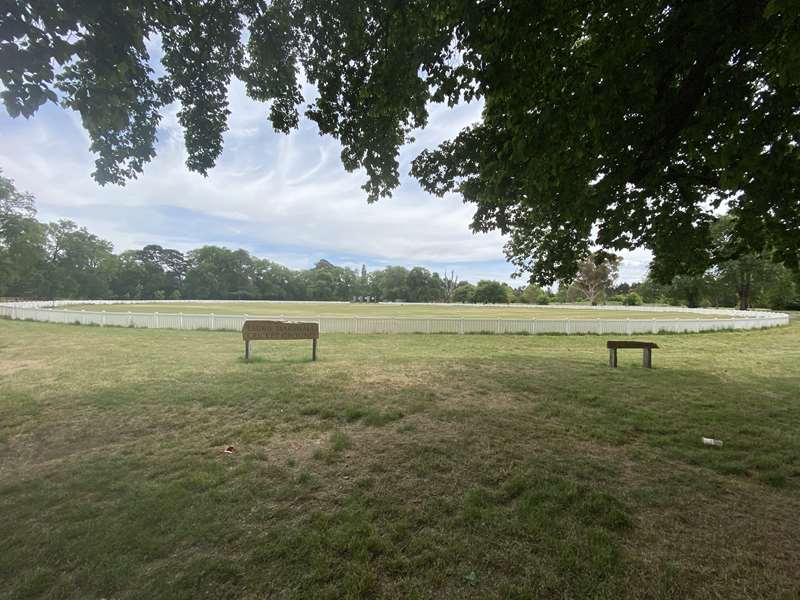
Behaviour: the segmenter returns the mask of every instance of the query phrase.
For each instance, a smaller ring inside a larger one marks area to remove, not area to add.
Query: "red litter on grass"
[[[232,454],[236,451],[234,447],[233,446],[229,446],[225,448],[223,452],[227,454]]]

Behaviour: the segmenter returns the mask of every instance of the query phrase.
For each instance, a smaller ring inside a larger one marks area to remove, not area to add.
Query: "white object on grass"
[[[703,437],[702,436],[702,441],[705,445],[721,447],[723,446],[723,441],[721,440],[711,438]]]

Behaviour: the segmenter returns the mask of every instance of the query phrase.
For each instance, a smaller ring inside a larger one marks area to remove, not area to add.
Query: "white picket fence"
[[[789,325],[788,314],[763,311],[739,311],[731,309],[689,309],[681,307],[654,306],[638,307],[601,306],[591,308],[601,314],[606,310],[638,312],[683,312],[698,316],[696,318],[572,319],[521,319],[470,317],[383,317],[327,316],[241,315],[158,312],[123,312],[99,310],[69,310],[68,305],[81,304],[99,305],[123,303],[119,301],[39,301],[0,303],[0,316],[12,319],[88,325],[170,329],[239,331],[247,318],[276,319],[317,322],[322,333],[377,334],[407,333],[494,334],[652,334],[662,332],[673,333],[753,329]],[[586,305],[536,305],[535,308],[588,309]],[[128,301],[124,304],[136,305],[136,301]],[[160,301],[167,306],[173,301]],[[205,301],[190,301],[200,304]]]

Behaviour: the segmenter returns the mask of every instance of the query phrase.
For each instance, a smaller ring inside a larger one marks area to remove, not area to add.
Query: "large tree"
[[[414,267],[408,273],[406,280],[407,297],[405,299],[411,302],[432,302],[443,301],[445,294],[445,287],[440,276],[436,273],[432,274],[429,270],[422,267]]]
[[[582,298],[589,301],[592,305],[596,305],[604,298],[606,291],[611,289],[618,274],[621,257],[607,256],[597,254],[590,257],[580,262],[578,272],[572,285],[573,290]]]
[[[60,220],[46,226],[47,238],[46,242],[47,262],[41,294],[50,297],[70,297],[103,298],[109,295],[115,261],[112,253],[113,247],[111,243],[93,234],[69,220]]]
[[[477,283],[473,297],[473,302],[486,304],[493,303],[509,303],[509,297],[508,288],[498,281],[488,280],[482,280]]]
[[[427,119],[430,102],[482,101],[483,118],[437,148],[421,152],[411,171],[433,194],[456,192],[477,207],[472,227],[478,231],[499,229],[509,235],[508,257],[542,283],[571,278],[592,247],[616,250],[646,245],[658,256],[663,280],[679,272],[700,273],[707,267],[713,211],[725,208],[737,216],[735,236],[754,251],[769,250],[770,255],[797,270],[800,252],[800,4],[793,0],[596,0],[577,3],[519,0],[353,0],[131,0],[127,1],[11,0],[0,14],[0,78],[9,114],[30,116],[49,100],[79,111],[97,157],[96,180],[119,183],[137,175],[154,155],[157,126],[165,105],[177,99],[191,169],[206,174],[220,154],[228,115],[227,87],[234,76],[242,80],[251,98],[270,103],[269,116],[276,130],[286,132],[297,126],[300,105],[322,132],[341,140],[344,167],[367,171],[365,189],[371,201],[388,194],[399,184],[398,150]],[[155,77],[146,40],[162,43],[164,75]],[[313,99],[302,98],[302,78],[317,88]]]
[[[209,245],[191,251],[186,255],[188,266],[184,282],[184,286],[188,297],[204,299],[238,299],[243,297],[248,298],[253,288],[253,258],[247,251],[240,249],[235,251],[227,248]]]
[[[45,258],[45,241],[46,227],[35,219],[36,214],[32,195],[17,190],[13,181],[3,176],[0,170],[0,296],[30,296],[36,292],[41,283],[41,273]]]

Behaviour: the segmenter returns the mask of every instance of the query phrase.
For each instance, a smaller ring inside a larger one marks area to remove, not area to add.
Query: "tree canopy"
[[[298,125],[300,106],[321,131],[341,141],[343,165],[349,170],[364,168],[369,201],[388,195],[399,183],[398,151],[427,120],[431,102],[482,101],[483,117],[450,140],[417,156],[410,171],[433,194],[456,193],[477,206],[472,226],[475,231],[498,229],[509,235],[506,253],[516,266],[543,284],[571,278],[592,248],[614,251],[642,246],[652,249],[661,266],[657,277],[667,281],[677,273],[701,273],[709,267],[714,214],[725,209],[736,217],[733,235],[747,247],[797,270],[800,258],[800,6],[793,0],[624,1],[432,0],[354,0],[135,0],[124,2],[57,0],[14,0],[0,14],[0,77],[6,109],[12,115],[31,116],[47,100],[79,111],[97,157],[95,180],[117,183],[138,175],[155,154],[156,131],[165,105],[178,100],[190,169],[206,174],[220,154],[229,111],[226,91],[233,76],[242,80],[251,98],[269,103],[269,117],[276,131],[287,132]],[[145,41],[161,42],[164,74],[156,77]],[[303,98],[300,84],[305,80],[317,89],[314,98]]]

